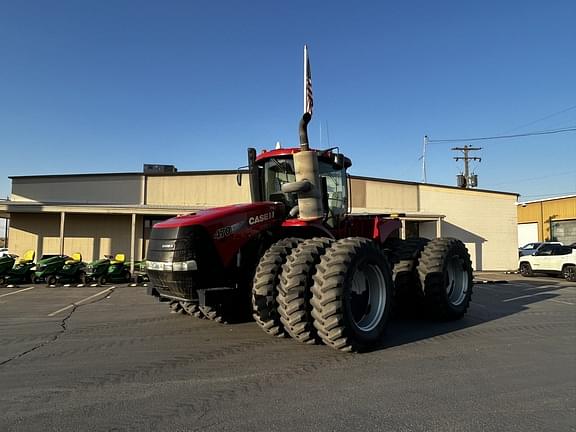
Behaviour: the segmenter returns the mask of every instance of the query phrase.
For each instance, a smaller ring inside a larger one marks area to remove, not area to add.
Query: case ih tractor
[[[472,268],[468,252],[462,241],[448,238],[402,240],[398,238],[400,224],[399,215],[379,214],[350,214],[349,209],[349,183],[346,171],[352,162],[334,149],[314,150],[309,148],[307,130],[310,114],[305,113],[300,123],[300,147],[275,149],[257,154],[254,149],[248,149],[251,203],[215,208],[173,218],[153,226],[147,254],[147,269],[150,281],[149,293],[169,302],[173,311],[222,322],[232,321],[250,313],[263,331],[274,336],[289,336],[308,344],[323,343],[341,351],[359,351],[369,349],[381,341],[393,306],[421,310],[440,319],[458,319],[467,311],[472,293]]]

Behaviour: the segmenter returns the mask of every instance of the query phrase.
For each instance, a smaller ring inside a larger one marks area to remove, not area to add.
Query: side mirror
[[[338,153],[334,155],[334,164],[339,168],[340,168],[344,167],[345,159],[343,154],[339,153]]]
[[[242,171],[240,170],[246,169],[249,167],[247,166],[242,166],[237,169],[236,181],[238,186],[241,186],[242,184]]]

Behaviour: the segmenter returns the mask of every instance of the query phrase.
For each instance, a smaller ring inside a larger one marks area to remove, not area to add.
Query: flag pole
[[[303,63],[304,65],[303,86],[303,113],[307,112],[307,79],[308,73],[307,69],[308,65],[308,59],[307,46],[305,43],[304,48],[304,59]]]

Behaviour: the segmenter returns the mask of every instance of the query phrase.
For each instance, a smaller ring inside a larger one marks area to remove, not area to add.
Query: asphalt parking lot
[[[476,278],[491,281],[506,279],[507,283],[476,284],[470,312],[462,321],[446,323],[396,318],[390,324],[387,338],[381,348],[366,354],[344,354],[322,346],[309,346],[267,336],[253,323],[224,325],[168,312],[168,306],[146,296],[144,287],[66,287],[24,286],[0,289],[0,431],[109,431],[113,430],[220,431],[332,430],[409,431],[576,431],[576,284],[553,278],[522,278],[517,276],[485,273]]]

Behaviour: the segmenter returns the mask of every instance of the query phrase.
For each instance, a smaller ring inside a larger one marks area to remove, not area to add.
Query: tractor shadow
[[[467,313],[462,319],[454,321],[442,321],[427,319],[417,314],[394,314],[388,326],[386,336],[382,343],[370,351],[376,351],[392,347],[396,347],[445,335],[478,326],[528,310],[532,305],[558,297],[560,290],[573,289],[576,285],[560,280],[532,281],[528,279],[519,283],[475,284],[471,303]]]

